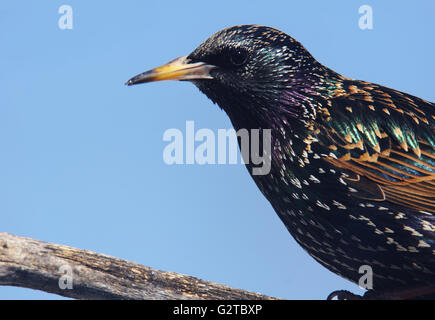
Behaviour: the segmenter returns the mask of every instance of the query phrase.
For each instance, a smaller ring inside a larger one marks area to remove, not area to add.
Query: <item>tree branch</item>
[[[213,282],[209,282],[190,276],[157,270],[135,263],[90,251],[50,243],[0,232],[0,285],[9,285],[34,289],[56,294],[66,297],[82,299],[205,299],[277,299],[270,297],[226,286]],[[72,283],[72,288],[67,288]]]

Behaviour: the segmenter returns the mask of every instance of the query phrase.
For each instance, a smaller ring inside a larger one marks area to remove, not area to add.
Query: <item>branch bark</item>
[[[18,236],[0,232],[0,285],[8,285],[36,289],[70,298],[85,299],[212,299],[218,300],[223,299],[277,299],[268,296],[233,288],[213,282],[205,281],[191,276],[162,271],[110,256],[89,251]],[[72,289],[60,289],[72,279]]]

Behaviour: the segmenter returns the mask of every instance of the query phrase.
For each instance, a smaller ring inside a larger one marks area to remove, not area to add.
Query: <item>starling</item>
[[[162,66],[135,76],[125,84],[130,85],[161,80],[186,80],[192,82],[209,98],[227,113],[235,129],[271,130],[271,170],[266,175],[252,175],[253,162],[245,161],[253,179],[296,241],[317,261],[331,271],[355,283],[361,279],[360,267],[368,266],[372,269],[373,289],[368,291],[374,298],[435,298],[435,104],[412,95],[376,84],[347,78],[322,65],[297,41],[283,32],[266,26],[242,25],[227,28],[216,33],[205,41],[189,55],[178,58]],[[341,298],[352,297],[339,290],[335,295]]]

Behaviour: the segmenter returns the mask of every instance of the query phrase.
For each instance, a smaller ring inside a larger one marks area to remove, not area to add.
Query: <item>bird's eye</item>
[[[247,54],[246,50],[240,49],[236,49],[230,53],[230,62],[235,66],[241,66],[246,63],[246,62],[248,58],[248,52]]]

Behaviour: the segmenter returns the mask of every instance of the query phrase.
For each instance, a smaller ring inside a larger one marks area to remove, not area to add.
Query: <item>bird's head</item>
[[[322,74],[324,67],[318,63],[302,45],[291,37],[280,31],[269,27],[253,25],[242,25],[227,28],[218,32],[207,39],[189,55],[178,58],[162,66],[140,74],[127,81],[127,85],[163,80],[185,80],[193,82],[199,89],[228,113],[231,118],[251,115],[279,110],[291,113],[298,114],[298,108],[303,102],[304,97],[311,94],[315,94],[313,87],[318,81],[319,74]]]

